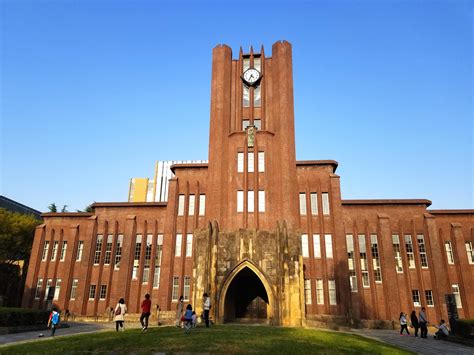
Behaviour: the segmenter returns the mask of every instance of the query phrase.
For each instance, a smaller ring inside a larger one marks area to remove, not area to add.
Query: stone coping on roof
[[[172,164],[170,168],[174,175],[175,172],[175,169],[194,168],[208,168],[208,163],[186,163],[182,164]]]
[[[474,214],[474,209],[458,209],[448,210],[444,209],[446,210],[427,210],[428,213],[433,214]]]
[[[343,205],[424,205],[429,206],[433,203],[429,200],[425,199],[369,199],[365,200],[341,200]]]
[[[167,206],[167,202],[96,202],[90,207],[94,208],[109,207],[165,207]]]
[[[94,215],[93,213],[85,212],[48,212],[40,214],[43,217],[90,217]]]
[[[296,165],[299,166],[306,166],[323,165],[321,166],[327,165],[331,165],[333,168],[333,172],[335,172],[338,166],[338,162],[334,160],[304,160],[302,161],[296,161]]]

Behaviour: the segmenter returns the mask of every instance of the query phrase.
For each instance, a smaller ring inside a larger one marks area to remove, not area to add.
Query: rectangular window
[[[244,192],[239,190],[238,192],[237,190],[237,212],[243,212],[243,204],[244,206],[243,200]]]
[[[362,286],[366,288],[370,287],[369,278],[367,259],[366,242],[364,234],[359,234],[358,237],[359,244],[360,262],[362,277]]]
[[[204,194],[200,194],[199,197],[199,216],[204,216],[205,214],[205,209],[206,195]]]
[[[59,241],[54,241],[53,244],[51,257],[51,261],[55,261],[56,259],[57,252],[58,248]]]
[[[428,268],[428,263],[426,249],[424,239],[424,235],[422,234],[418,234],[417,237],[418,246],[420,257],[421,267],[424,268]]]
[[[190,197],[189,198],[188,215],[190,216],[194,216],[195,208],[195,196],[196,195],[192,194],[188,196]]]
[[[329,304],[331,305],[335,305],[337,304],[336,291],[336,285],[335,280],[328,280],[329,298]]]
[[[452,248],[452,245],[450,241],[446,241],[445,243],[445,247],[447,258],[448,264],[454,264],[454,256]]]
[[[246,192],[248,192],[248,197],[247,195],[248,200],[247,201],[248,205],[247,206],[249,214],[254,212],[254,191],[250,190]]]
[[[310,198],[311,210],[311,214],[314,215],[318,215],[318,208],[317,193],[313,192],[311,193],[310,194]]]
[[[96,285],[90,285],[89,292],[89,300],[91,300],[95,299],[96,287]]]
[[[382,278],[381,267],[378,248],[378,244],[377,235],[375,234],[370,235],[371,241],[371,246],[372,258],[374,275],[374,279],[376,283],[380,283],[382,282]]]
[[[318,234],[313,234],[313,245],[314,257],[317,258],[321,258],[321,250],[320,235]]]
[[[403,266],[400,247],[399,236],[398,234],[393,234],[392,237],[392,242],[394,250],[395,257],[395,261],[396,269],[397,273],[402,273],[403,271]]]
[[[419,290],[412,290],[412,294],[413,304],[415,307],[420,307],[421,305],[420,301],[420,297]]]
[[[254,88],[254,107],[260,107],[261,105],[261,89],[260,85],[259,85]]]
[[[155,261],[155,266],[153,282],[153,288],[159,288],[160,282],[160,275],[161,265],[162,251],[163,239],[163,235],[159,234],[157,237],[157,243]]]
[[[193,240],[193,234],[187,234],[186,245],[186,257],[190,257],[192,256]]]
[[[305,279],[304,282],[305,301],[305,302],[307,305],[311,305],[312,303],[311,284],[311,280],[309,279]]]
[[[461,300],[459,284],[452,284],[452,289],[455,299],[457,308],[462,308],[462,304]]]
[[[61,286],[62,281],[61,279],[57,279],[56,282],[55,286],[55,290],[53,300],[58,300],[59,298]]]
[[[43,279],[41,278],[40,277],[37,281],[37,283],[35,291],[35,299],[40,299],[42,284],[43,286]]]
[[[176,236],[175,253],[175,257],[181,257],[182,238],[182,234],[177,234]]]
[[[84,245],[84,241],[79,241],[78,244],[77,252],[76,257],[76,261],[81,261],[83,252]]]
[[[472,242],[465,242],[465,246],[468,260],[469,264],[474,264],[474,256]]]
[[[351,234],[346,234],[346,245],[348,256],[348,266],[349,270],[355,270],[355,266],[354,264],[355,260],[354,253],[354,246],[353,235]]]
[[[299,193],[299,199],[300,211],[300,215],[306,215],[307,211],[306,206],[306,195],[303,191],[303,193]]]
[[[49,241],[45,241],[42,255],[42,261],[46,261],[47,259],[47,258],[49,247],[50,242]]]
[[[179,293],[179,277],[173,277],[172,295],[172,302],[176,302],[178,301]]]
[[[142,235],[137,233],[136,238],[135,248],[132,275],[132,279],[137,279],[138,277],[139,268],[141,253],[142,239]]]
[[[45,291],[44,301],[45,299],[46,301],[48,296],[49,290],[51,288],[53,284],[53,280],[51,279],[47,279]]]
[[[107,236],[106,251],[105,249],[104,263],[105,265],[109,265],[111,261],[112,246],[113,240],[113,236],[114,235],[110,234]]]
[[[100,299],[103,300],[106,298],[107,289],[107,285],[101,285],[100,288]]]
[[[261,119],[254,119],[254,125],[257,130],[260,130],[261,128]]]
[[[73,300],[76,298],[78,283],[78,279],[73,279],[71,290],[71,292],[70,299]]]
[[[332,239],[332,235],[330,234],[325,234],[325,244],[326,258],[333,258],[333,252]]]
[[[250,90],[248,86],[244,85],[243,86],[243,107],[249,107],[250,105]]]
[[[262,213],[265,212],[265,191],[261,190],[259,191],[258,192],[258,211]]]
[[[323,215],[329,215],[330,213],[329,195],[329,193],[325,192],[326,193],[322,193],[322,203]]]
[[[121,260],[122,252],[123,234],[119,234],[117,238],[116,248],[115,253],[115,264],[114,268],[117,269],[119,269]]]
[[[316,279],[316,292],[317,304],[320,305],[324,304],[324,297],[323,280],[321,279]]]
[[[151,234],[147,234],[147,236],[145,250],[144,270],[143,271],[142,282],[144,283],[148,283],[149,279],[150,269],[151,259],[152,245],[153,235]]]
[[[264,172],[265,170],[265,152],[261,151],[259,152],[258,153],[258,171],[260,172]]]
[[[432,290],[425,290],[425,294],[426,302],[427,306],[434,306],[434,301],[433,297]]]
[[[237,172],[239,173],[243,173],[244,171],[244,153],[242,152],[238,152],[237,155]]]
[[[184,284],[183,297],[185,302],[189,301],[190,299],[190,278],[189,276],[185,276],[184,279]]]
[[[65,260],[67,248],[67,241],[63,241],[62,244],[62,246],[60,256],[60,261],[64,262],[63,261]]]
[[[185,200],[185,196],[181,194],[178,197],[178,216],[184,216],[184,210]]]
[[[302,234],[301,238],[302,252],[302,256],[305,257],[309,257],[308,239],[308,235],[306,234]]]
[[[247,171],[250,172],[254,172],[254,152],[252,151],[253,152],[248,152],[247,155],[248,159],[247,164],[248,164]]]
[[[406,235],[404,236],[405,240],[405,247],[406,249],[408,262],[409,268],[415,268],[415,261],[413,247],[411,235]]]
[[[245,131],[246,129],[250,124],[250,120],[248,119],[243,119],[242,122],[242,130]]]
[[[94,259],[94,264],[96,265],[100,263],[101,253],[103,238],[103,237],[100,233],[97,237],[95,252]]]

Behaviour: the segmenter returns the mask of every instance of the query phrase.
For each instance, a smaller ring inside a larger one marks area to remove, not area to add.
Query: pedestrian
[[[402,312],[401,311],[399,319],[401,328],[400,331],[400,335],[403,335],[403,330],[406,330],[407,335],[409,336],[410,334],[408,330],[407,323],[406,314]]]
[[[184,325],[185,333],[189,333],[189,332],[192,327],[192,314],[193,316],[192,305],[190,304],[189,303],[186,307],[183,318],[184,318]]]
[[[192,314],[192,327],[195,328],[196,328],[197,324],[197,315],[195,311],[193,311]]]
[[[150,314],[151,308],[151,304],[150,295],[146,293],[145,298],[142,302],[141,306],[142,312],[140,319],[140,322],[142,326],[142,331],[146,331],[148,327],[148,321]]]
[[[206,327],[207,328],[209,328],[209,314],[211,307],[211,302],[210,298],[207,293],[204,293],[203,296],[203,311],[204,309],[203,316],[205,321]]]
[[[56,307],[53,307],[48,320],[48,327],[51,327],[51,336],[54,337],[56,329],[59,325],[60,319],[60,315]]]
[[[176,317],[176,326],[178,329],[181,325],[181,320],[183,313],[184,301],[184,297],[181,295],[178,302],[177,306]]]
[[[420,336],[422,338],[427,338],[428,331],[427,327],[428,321],[425,307],[422,307],[421,311],[419,313],[419,322],[421,331]]]
[[[418,331],[420,327],[420,325],[418,319],[416,315],[416,311],[414,309],[411,314],[410,321],[411,319],[411,325],[415,330],[415,337],[418,337]]]
[[[124,323],[125,319],[124,317],[127,312],[127,307],[123,298],[120,298],[120,299],[115,308],[114,313],[114,320],[116,323],[116,329],[117,333],[119,330],[119,326],[121,331],[124,331]]]
[[[443,319],[441,319],[440,323],[437,327],[435,324],[435,326],[438,330],[435,334],[434,339],[440,340],[449,336],[449,331],[446,325],[445,324],[445,320]]]

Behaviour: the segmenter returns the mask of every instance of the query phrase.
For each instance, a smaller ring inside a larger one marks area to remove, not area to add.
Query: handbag
[[[119,305],[117,309],[115,311],[115,315],[120,315],[121,313],[121,306]]]

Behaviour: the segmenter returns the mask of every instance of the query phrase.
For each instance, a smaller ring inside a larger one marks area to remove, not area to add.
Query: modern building
[[[146,292],[163,310],[174,310],[180,294],[200,312],[203,292],[209,293],[213,302],[212,315],[217,322],[260,321],[285,325],[299,325],[322,316],[388,320],[398,319],[398,314],[425,306],[432,321],[448,316],[444,295],[453,295],[460,318],[474,318],[474,210],[429,210],[430,201],[423,199],[389,200],[342,200],[336,160],[297,161],[295,151],[295,141],[291,44],[285,41],[277,41],[272,47],[272,56],[266,56],[262,47],[259,53],[239,53],[235,60],[228,45],[219,45],[213,48],[210,123],[208,163],[177,163],[169,167],[174,175],[168,181],[166,202],[138,202],[94,203],[94,213],[44,213],[44,223],[36,231],[23,306],[38,308],[44,307],[47,288],[54,287],[55,303],[77,314],[91,315],[103,313],[121,297],[125,298],[130,311],[138,313],[141,300]]]

